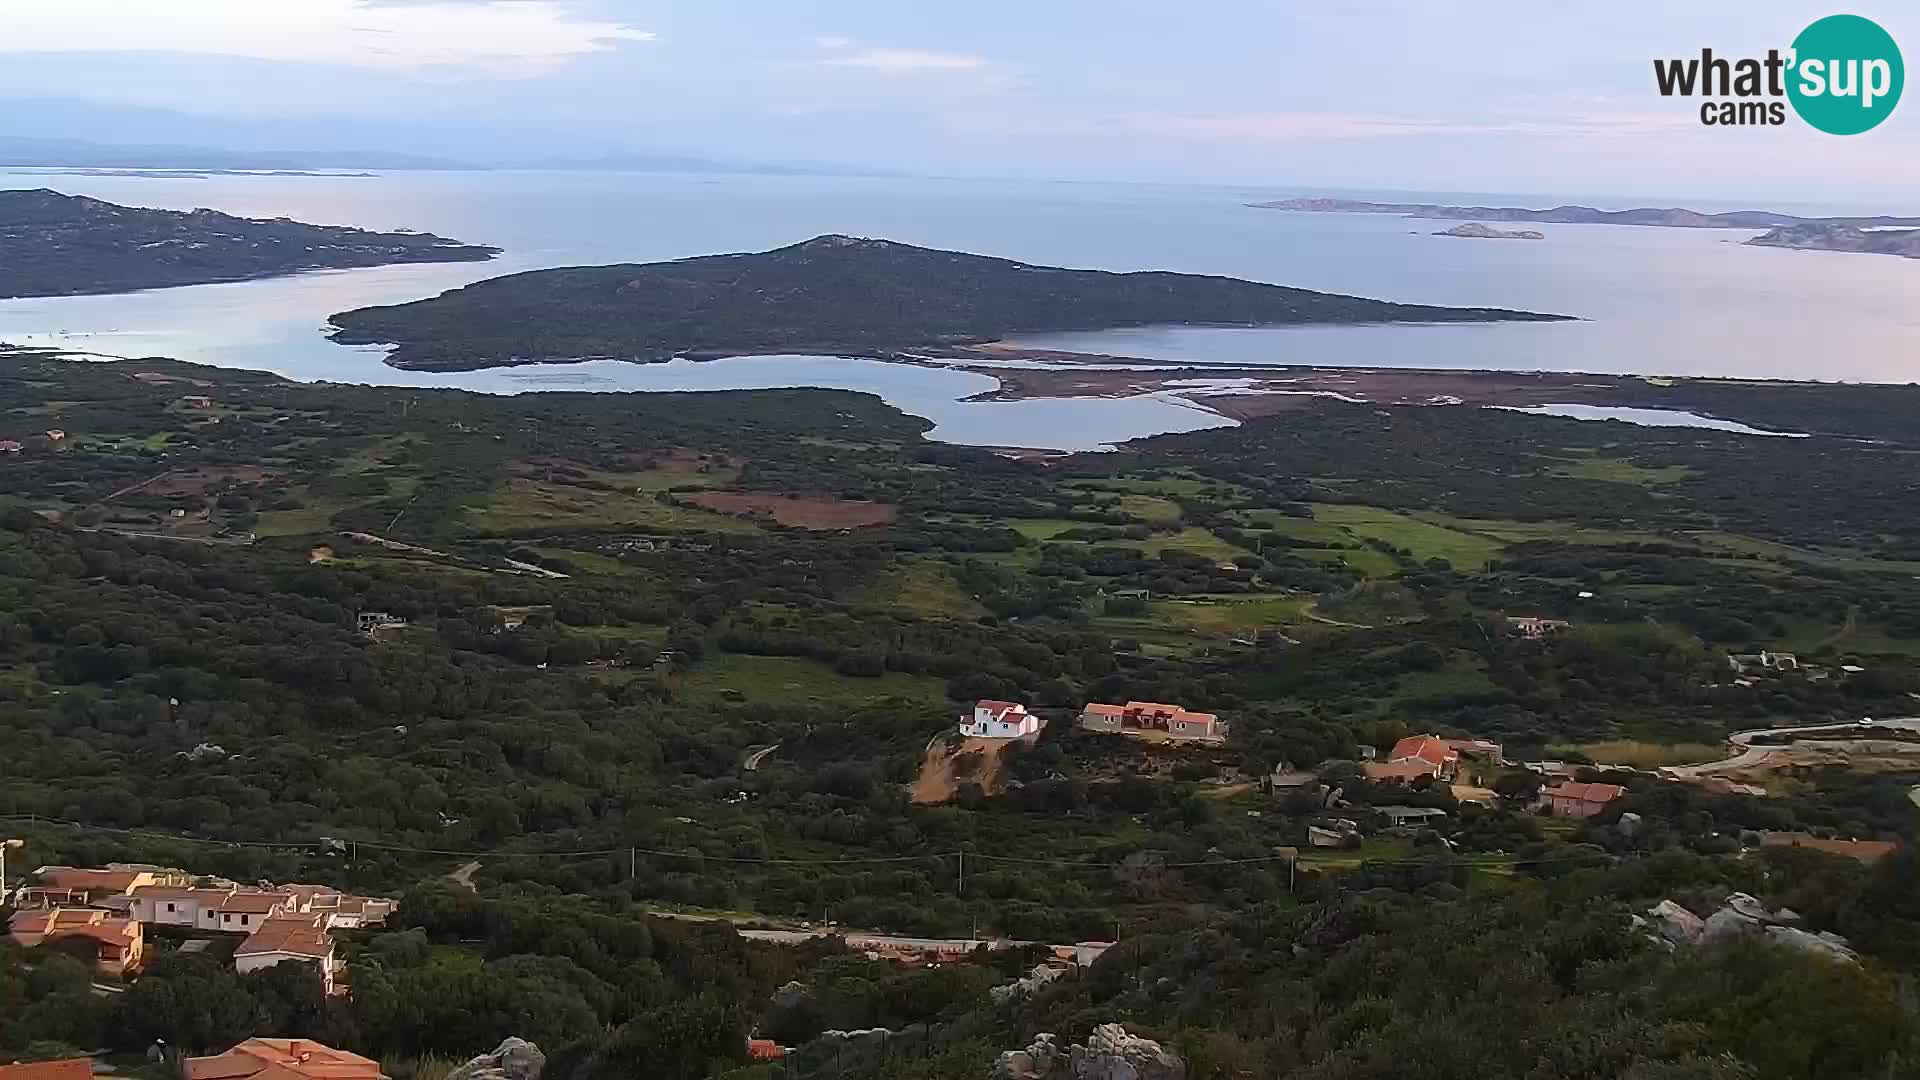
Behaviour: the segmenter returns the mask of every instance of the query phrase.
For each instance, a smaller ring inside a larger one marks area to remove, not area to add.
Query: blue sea
[[[932,436],[962,443],[1080,448],[1227,422],[1174,395],[987,403],[959,400],[992,388],[988,376],[829,357],[762,357],[650,366],[603,362],[440,374],[405,372],[384,365],[382,349],[336,347],[323,336],[328,315],[356,306],[413,300],[498,274],[544,267],[661,259],[780,246],[824,233],[847,233],[1072,267],[1210,273],[1405,302],[1509,307],[1579,316],[1579,323],[1263,328],[1161,327],[1019,339],[1036,346],[1184,361],[1569,371],[1879,382],[1920,382],[1920,260],[1742,247],[1750,232],[1545,224],[1542,242],[1432,236],[1449,223],[1370,215],[1298,213],[1247,208],[1245,202],[1317,193],[1275,188],[889,178],[534,172],[390,173],[371,177],[55,175],[0,172],[0,187],[46,187],[132,205],[222,211],[382,229],[411,228],[505,248],[493,263],[377,268],[111,296],[0,301],[0,340],[122,356],[158,356],[277,372],[294,378],[491,391],[717,389],[816,384],[871,392],[936,423]],[[1397,192],[1376,197],[1523,205],[1560,197]],[[1830,207],[1835,211],[1911,211],[1911,207]],[[1700,200],[1670,199],[1667,204],[1724,209]],[[1587,198],[1590,203],[1644,205],[1648,201]]]

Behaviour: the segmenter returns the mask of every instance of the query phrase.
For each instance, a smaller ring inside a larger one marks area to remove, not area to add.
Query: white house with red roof
[[[970,717],[962,716],[959,728],[961,735],[969,737],[1012,739],[1036,734],[1042,726],[1039,718],[1028,712],[1023,704],[996,700],[984,699],[977,702]]]
[[[1539,805],[1557,816],[1591,817],[1604,811],[1608,804],[1624,795],[1627,790],[1622,786],[1603,783],[1586,783],[1569,781],[1541,789]]]
[[[1397,767],[1406,773],[1416,769],[1439,780],[1452,780],[1457,768],[1460,752],[1446,740],[1430,734],[1406,737],[1398,741],[1386,756],[1385,765]]]

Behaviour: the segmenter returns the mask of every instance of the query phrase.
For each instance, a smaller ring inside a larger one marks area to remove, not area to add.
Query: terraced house
[[[1123,705],[1087,703],[1080,717],[1080,726],[1087,730],[1140,737],[1213,742],[1225,741],[1229,726],[1214,714],[1190,711],[1179,705],[1139,701],[1130,701]]]
[[[137,970],[144,927],[168,927],[208,933],[245,935],[234,952],[236,969],[245,974],[289,960],[315,964],[329,994],[345,991],[331,930],[381,924],[396,908],[395,900],[360,896],[312,883],[249,888],[216,879],[195,880],[187,871],[147,867],[100,870],[45,866],[37,874],[38,884],[22,889],[23,905],[38,907],[16,915],[12,929],[18,940],[82,935],[98,939],[101,970],[114,975]],[[61,901],[89,901],[91,906],[61,906]]]

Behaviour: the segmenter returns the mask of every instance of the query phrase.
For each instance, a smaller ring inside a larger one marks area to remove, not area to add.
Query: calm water
[[[1225,423],[1165,395],[1119,400],[965,403],[955,400],[991,386],[983,376],[830,358],[750,358],[699,365],[559,365],[450,375],[400,372],[382,364],[380,351],[333,346],[321,334],[328,314],[361,305],[411,300],[497,274],[548,266],[657,259],[776,246],[833,231],[1071,266],[1212,273],[1409,302],[1513,307],[1578,315],[1583,323],[1249,329],[1161,328],[1028,338],[1033,344],[1179,360],[1593,371],[1905,382],[1920,380],[1920,260],[1740,247],[1741,232],[1541,224],[1545,242],[1487,241],[1428,235],[1445,224],[1365,215],[1300,214],[1248,209],[1241,203],[1291,191],[1138,185],[845,178],[539,173],[401,173],[372,178],[284,177],[166,178],[0,175],[0,187],[49,187],[135,205],[195,208],[383,228],[417,228],[508,249],[494,263],[384,268],[116,296],[0,301],[0,340],[270,370],[297,378],[517,392],[542,389],[660,389],[824,385],[873,392],[937,423],[934,436],[952,441],[1080,448],[1145,434]]]

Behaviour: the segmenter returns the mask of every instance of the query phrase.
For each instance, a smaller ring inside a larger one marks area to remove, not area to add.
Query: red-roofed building
[[[754,1061],[770,1061],[783,1059],[787,1054],[787,1049],[770,1039],[748,1039],[747,1050],[749,1058]]]
[[[326,915],[291,916],[279,915],[266,920],[235,949],[234,958],[236,972],[245,974],[271,967],[288,960],[312,963],[318,970],[327,993],[332,995],[341,989],[335,984],[338,965],[334,943],[326,928]]]
[[[90,905],[105,904],[124,896],[137,887],[185,880],[183,872],[160,868],[120,864],[103,869],[62,866],[43,866],[34,872],[35,884],[21,887],[15,900],[19,906]]]
[[[1451,779],[1457,768],[1460,753],[1444,739],[1428,734],[1400,739],[1385,757],[1388,764],[1421,763],[1429,769],[1428,774],[1438,779]]]
[[[1430,763],[1416,758],[1411,760],[1392,762],[1361,762],[1363,775],[1370,781],[1389,784],[1411,784],[1422,779],[1436,778],[1436,768]]]
[[[251,1038],[216,1056],[188,1058],[182,1063],[183,1080],[385,1080],[376,1061],[309,1040],[262,1038]]]
[[[1603,811],[1609,803],[1625,794],[1626,789],[1618,785],[1598,783],[1565,782],[1541,790],[1540,795],[1542,806],[1560,816],[1590,817]]]
[[[0,1080],[91,1080],[93,1073],[93,1064],[91,1058],[82,1057],[0,1066]]]
[[[9,922],[9,938],[17,944],[30,948],[43,944],[70,941],[85,943],[101,973],[119,977],[138,970],[141,965],[144,943],[143,927],[140,923],[99,909],[54,907],[49,909],[17,912]]]
[[[1190,711],[1178,705],[1130,700],[1126,705],[1086,704],[1080,716],[1080,726],[1091,731],[1150,737],[1157,735],[1176,740],[1223,741],[1228,733],[1228,725],[1214,714]]]
[[[1023,704],[987,699],[976,702],[971,718],[963,717],[959,729],[962,736],[989,738],[1019,738],[1038,733],[1042,725],[1039,718],[1029,713]]]

